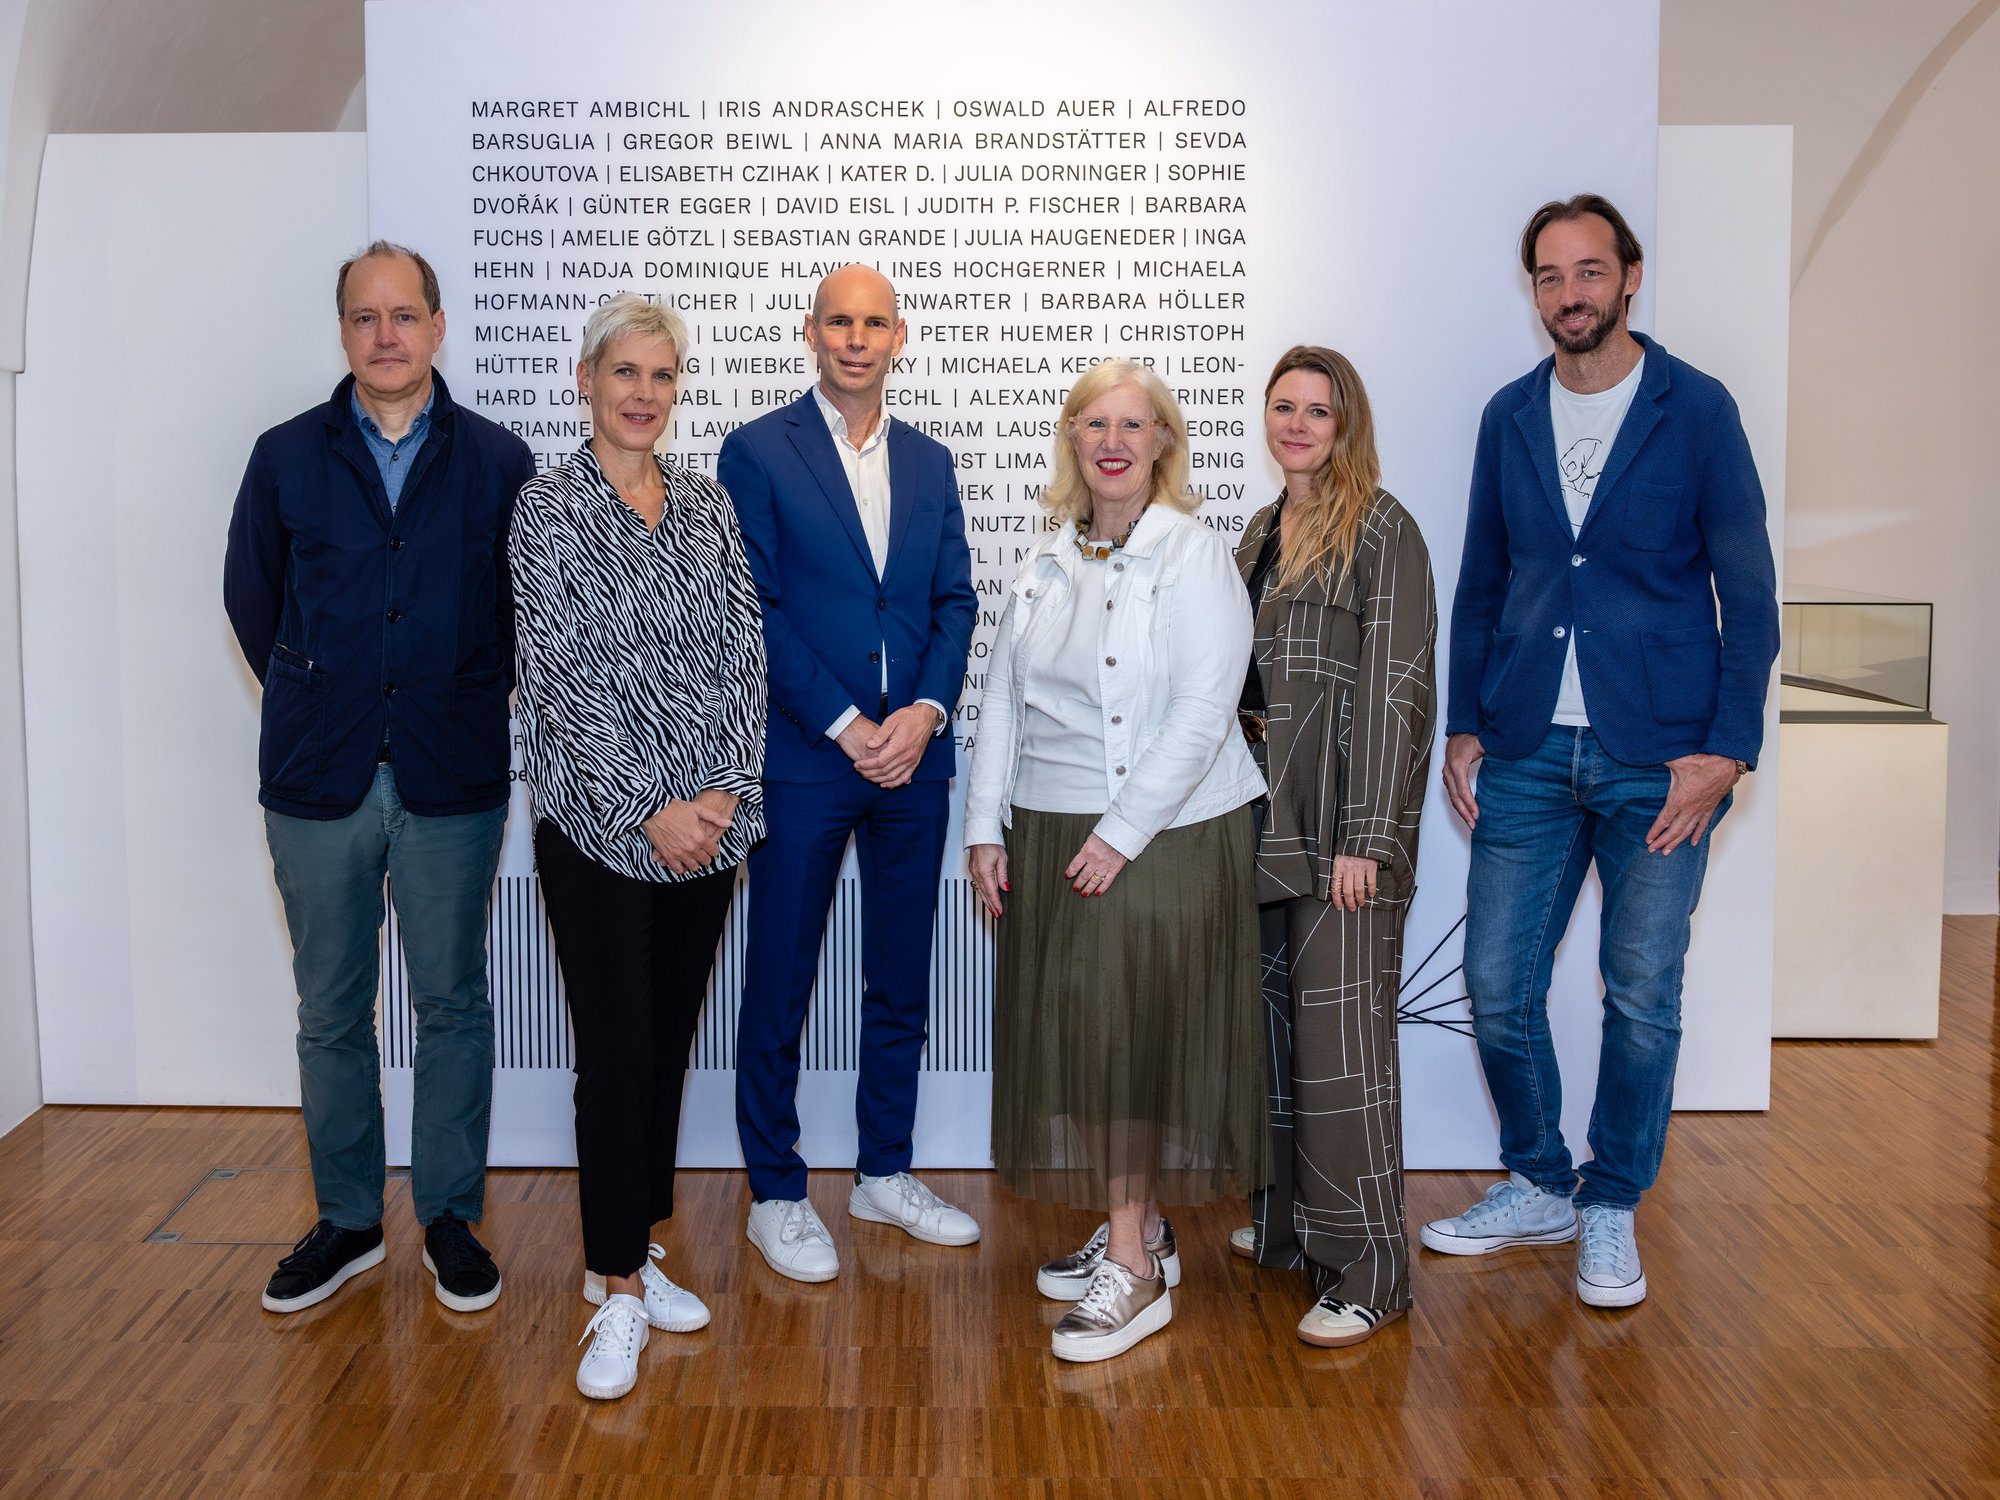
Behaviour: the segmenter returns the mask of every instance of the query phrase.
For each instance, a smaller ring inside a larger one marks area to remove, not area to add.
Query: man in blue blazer
[[[818,384],[802,398],[730,433],[719,454],[718,476],[736,507],[763,610],[769,681],[765,804],[769,835],[749,859],[749,935],[736,1058],[738,1127],[753,1195],[746,1234],[776,1272],[801,1281],[825,1281],[838,1274],[838,1252],[808,1200],[796,1099],[801,1037],[836,881],[850,836],[857,840],[862,892],[862,1007],[857,1096],[858,1160],[850,1216],[894,1225],[932,1244],[970,1245],[980,1234],[971,1217],[939,1200],[909,1173],[920,1058],[927,1034],[932,936],[956,750],[947,729],[961,689],[976,609],[954,461],[949,449],[884,412],[884,390],[907,333],[890,282],[869,266],[846,265],[820,284],[803,333],[820,366]]]
[[[1587,194],[1537,210],[1520,249],[1555,354],[1492,398],[1481,419],[1451,636],[1445,791],[1472,831],[1464,969],[1483,1069],[1500,1119],[1501,1160],[1510,1175],[1462,1215],[1425,1225],[1421,1242],[1434,1251],[1466,1255],[1581,1238],[1576,1286],[1586,1305],[1621,1308],[1646,1297],[1633,1217],[1662,1160],[1677,1062],[1684,960],[1713,828],[1758,754],[1779,618],[1762,491],[1734,402],[1722,385],[1627,328],[1628,304],[1642,277],[1642,251],[1620,213],[1603,198]],[[1560,1086],[1545,1005],[1553,957],[1592,861],[1604,887],[1599,959],[1605,994],[1600,1068],[1589,1132],[1590,1160],[1575,1168],[1560,1129]]]
[[[280,1263],[262,1295],[265,1309],[288,1313],[316,1304],[383,1259],[384,1140],[375,1018],[385,875],[390,881],[411,982],[417,1036],[410,1189],[438,1299],[458,1312],[486,1308],[500,1295],[500,1272],[468,1227],[482,1218],[494,1050],[486,945],[488,912],[509,794],[509,696],[513,683],[513,611],[505,547],[516,494],[535,469],[523,440],[456,403],[431,364],[446,329],[436,276],[420,255],[380,241],[339,268],[335,298],[351,373],[325,402],[264,433],[255,444],[230,521],[224,579],[225,606],[247,662],[263,687],[259,761],[267,839],[294,949],[302,1107],[318,1204],[318,1222]]]

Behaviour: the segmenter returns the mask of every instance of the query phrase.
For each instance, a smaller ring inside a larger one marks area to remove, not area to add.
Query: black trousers
[[[575,1044],[575,1104],[580,1204],[586,1269],[608,1276],[634,1275],[644,1266],[653,1224],[671,1216],[682,1097],[692,1041],[735,886],[736,867],[681,881],[649,883],[612,871],[582,852],[548,820],[541,820],[534,835],[537,868],[566,994]]]

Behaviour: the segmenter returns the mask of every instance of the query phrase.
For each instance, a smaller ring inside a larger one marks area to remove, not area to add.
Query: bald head
[[[813,318],[820,319],[830,295],[848,296],[858,293],[886,298],[894,318],[899,316],[896,294],[889,279],[873,267],[860,263],[850,263],[829,273],[818,286],[813,301]]]
[[[804,324],[804,338],[818,360],[821,391],[831,404],[848,416],[851,430],[869,430],[906,332],[891,282],[873,267],[853,263],[831,272],[818,286],[813,307]]]

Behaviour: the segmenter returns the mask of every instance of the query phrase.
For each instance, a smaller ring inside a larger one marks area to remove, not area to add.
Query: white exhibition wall
[[[379,155],[394,68],[373,57],[374,219],[363,220],[359,144],[352,136],[87,138],[52,141],[39,218],[20,451],[38,981],[47,1097],[53,1102],[285,1103],[295,1099],[287,953],[254,802],[255,684],[239,663],[217,600],[221,542],[241,464],[256,431],[320,398],[340,371],[327,287],[333,265],[374,230],[436,249],[453,323],[445,368],[462,394],[472,380],[472,281],[462,228],[424,223],[410,194],[392,217],[381,206],[395,175]],[[1540,198],[1593,185],[1625,201],[1651,244],[1651,38],[1631,43],[1644,109],[1623,88],[1615,118],[1633,120],[1579,156],[1523,160],[1522,136],[1560,140],[1573,95],[1540,119],[1498,65],[1521,21],[1459,26],[1454,46],[1379,72],[1386,99],[1353,102],[1345,125],[1359,145],[1351,157],[1298,148],[1284,77],[1249,90],[1247,70],[1203,35],[1199,63],[1207,93],[1248,92],[1262,113],[1248,217],[1255,277],[1244,385],[1289,341],[1322,339],[1354,352],[1377,402],[1389,482],[1426,527],[1444,601],[1450,599],[1473,422],[1488,393],[1543,352],[1511,246],[1521,218]],[[1728,380],[1743,406],[1772,500],[1774,533],[1782,516],[1784,227],[1790,168],[1780,132],[1663,133],[1660,232],[1651,270],[1664,342]],[[1760,1108],[1767,1102],[1773,758],[1743,793],[1719,844],[1690,966],[1683,1108]],[[1480,1166],[1494,1160],[1493,1130],[1469,1039],[1449,1030],[1413,1025],[1404,1034],[1411,1166]],[[566,1070],[511,1067],[499,1075],[494,1162],[561,1162],[569,1158]],[[225,309],[232,332],[215,370],[230,399],[163,401],[136,379],[116,391],[110,428],[96,357],[109,348],[126,371],[187,369],[186,306]],[[1580,925],[1558,963],[1557,1027],[1569,1089],[1568,1127],[1581,1140],[1595,1062],[1594,939]],[[930,1073],[919,1143],[924,1160],[983,1163],[985,1073]],[[1464,835],[1440,800],[1428,810],[1413,966],[1462,912]],[[726,1071],[706,1068],[692,1080],[683,1155],[690,1164],[734,1161]],[[94,510],[110,549],[76,547],[68,455],[110,446],[117,492]],[[846,1080],[833,1068],[809,1081],[809,1128],[816,1164],[841,1160]],[[1386,19],[1332,13],[1346,47],[1397,49]],[[1247,510],[1276,482],[1253,436],[1246,438]],[[711,94],[725,69],[684,33],[677,47]],[[569,46],[540,37],[531,51],[546,94]],[[1297,192],[1291,178],[1329,158],[1339,182]],[[1151,70],[1165,96],[1194,62],[1159,57]],[[984,937],[965,932],[948,962],[979,969]],[[781,65],[811,73],[809,37],[793,63],[762,56],[762,93]],[[417,179],[437,189],[438,156],[410,150]],[[432,197],[461,214],[468,197],[460,176]],[[709,1029],[734,1029],[726,978]],[[452,7],[375,6],[418,22]],[[584,97],[624,93],[597,70]],[[1457,963],[1453,937],[1423,979]],[[531,881],[511,839],[509,873]],[[495,973],[503,1016],[515,998]]]

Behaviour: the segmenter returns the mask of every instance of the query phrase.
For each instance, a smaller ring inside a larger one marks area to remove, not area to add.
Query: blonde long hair
[[[1312,477],[1306,495],[1287,498],[1275,584],[1286,588],[1322,567],[1336,572],[1352,559],[1359,542],[1361,523],[1380,485],[1380,465],[1376,450],[1371,407],[1361,379],[1348,358],[1327,347],[1299,345],[1281,355],[1266,385],[1265,398],[1268,407],[1271,390],[1282,376],[1298,369],[1323,375],[1329,380],[1336,431],[1327,462]]]
[[[1044,506],[1062,523],[1089,519],[1093,503],[1078,460],[1070,425],[1077,414],[1112,390],[1129,384],[1144,393],[1168,437],[1153,465],[1149,500],[1189,514],[1198,508],[1203,497],[1189,488],[1189,441],[1185,418],[1172,393],[1153,370],[1132,360],[1116,359],[1100,362],[1082,375],[1070,391],[1058,418],[1052,479],[1041,498]]]

